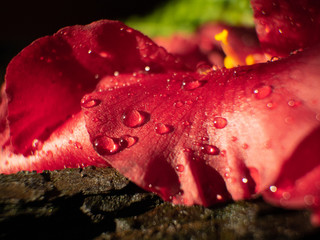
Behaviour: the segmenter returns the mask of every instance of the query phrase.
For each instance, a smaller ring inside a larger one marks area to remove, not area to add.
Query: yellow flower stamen
[[[228,31],[225,29],[223,29],[223,31],[219,33],[214,36],[215,40],[220,41],[224,44],[226,45],[228,44],[227,39],[228,35]]]
[[[251,54],[247,56],[245,60],[247,66],[248,65],[253,65],[255,62],[254,56]]]

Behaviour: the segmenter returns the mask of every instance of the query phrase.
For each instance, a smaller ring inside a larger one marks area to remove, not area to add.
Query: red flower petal
[[[320,9],[320,1],[296,0],[278,0],[274,1],[262,0],[251,0],[252,5],[254,12],[257,34],[258,32],[259,39],[264,50],[272,56],[288,56],[292,51],[311,46],[319,42],[320,38],[320,17],[319,13]]]
[[[44,170],[53,170],[67,168],[85,167],[90,165],[101,166],[110,166],[103,159],[96,154],[89,140],[89,136],[85,126],[85,124],[82,111],[64,123],[61,127],[57,128],[53,134],[44,142],[36,139],[32,142],[31,155],[26,157],[21,154],[13,154],[9,147],[0,149],[0,172],[6,174],[15,173],[22,170],[42,172]]]
[[[153,43],[149,38],[119,22],[104,20],[85,26],[79,26],[67,27],[52,36],[39,39],[26,48],[12,60],[8,67],[6,77],[6,90],[9,97],[8,114],[12,144],[16,152],[25,154],[30,151],[31,145],[34,139],[46,140],[54,130],[72,115],[80,111],[80,100],[84,94],[93,90],[101,77],[120,73],[139,71],[162,72],[185,68],[178,61],[164,50]]]
[[[300,143],[320,125],[315,115],[320,111],[319,93],[320,84],[318,80],[319,70],[319,52],[314,50],[279,61],[228,70],[224,69],[202,74],[196,73],[150,74],[140,79],[138,83],[115,90],[106,88],[89,95],[92,99],[100,101],[100,105],[90,108],[83,107],[88,130],[96,151],[100,154],[114,167],[141,187],[154,191],[167,200],[171,200],[176,203],[208,205],[229,198],[229,192],[234,199],[246,198],[269,187],[282,174],[284,163],[293,156]],[[127,149],[127,143],[123,136],[131,136],[136,139],[136,143]],[[128,115],[130,119],[129,123],[124,121]],[[302,161],[307,161],[298,157]]]

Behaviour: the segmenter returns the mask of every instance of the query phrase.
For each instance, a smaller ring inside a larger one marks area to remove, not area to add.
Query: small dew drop
[[[248,179],[246,178],[242,178],[242,182],[244,183],[248,183]]]
[[[192,123],[188,121],[184,121],[183,120],[182,125],[186,126],[190,126],[191,124]]]
[[[288,101],[288,106],[293,107],[297,107],[301,105],[301,102],[293,100],[294,99],[292,99]]]
[[[179,172],[183,172],[184,170],[184,166],[182,164],[178,164],[176,167],[176,171]]]
[[[161,123],[157,123],[155,126],[155,130],[157,134],[164,135],[162,134],[167,134],[173,131],[173,127],[172,126]]]
[[[122,115],[122,120],[125,126],[132,128],[138,127],[143,125],[146,121],[146,118],[142,112],[135,110],[130,110]]]
[[[174,103],[174,106],[178,108],[182,107],[184,104],[182,101],[176,101],[178,102]]]
[[[131,147],[137,143],[138,139],[139,138],[135,137],[129,135],[125,135],[121,137],[121,141],[123,142],[124,140],[126,144],[126,148],[130,148]]]
[[[270,102],[266,104],[267,108],[270,109],[274,109],[275,108],[275,104],[272,102]]]
[[[209,155],[218,155],[220,152],[219,148],[218,148],[215,146],[206,144],[202,146],[201,149],[202,152]]]
[[[214,127],[218,129],[222,129],[225,128],[228,123],[226,119],[222,117],[215,117],[213,120]]]
[[[183,89],[188,91],[196,89],[204,85],[205,83],[205,81],[193,80],[192,78],[189,78],[185,79],[182,83],[182,87],[181,85],[182,89]]]
[[[81,106],[85,108],[91,108],[96,106],[100,104],[102,102],[98,99],[94,99],[89,96],[84,96],[81,101]]]
[[[111,155],[116,153],[120,151],[122,147],[120,144],[120,140],[118,139],[105,136],[98,136],[94,141],[94,147],[99,154],[102,155]]]
[[[224,198],[219,194],[216,195],[217,200],[222,200]]]
[[[242,148],[246,150],[247,149],[249,148],[249,145],[245,143],[242,145]]]
[[[223,157],[225,157],[227,153],[226,150],[221,150],[220,155]]]
[[[269,60],[272,62],[278,61],[280,58],[276,56],[274,56]]]
[[[144,68],[146,72],[149,72],[150,70],[150,66],[145,66],[145,68]]]
[[[315,197],[311,195],[305,195],[304,197],[304,201],[306,205],[310,206],[314,204],[315,202]]]
[[[82,150],[83,148],[81,143],[79,142],[75,142],[75,147],[78,149]]]
[[[282,197],[286,200],[290,199],[291,195],[289,192],[284,192],[282,195]]]
[[[272,87],[269,85],[261,85],[259,86],[258,86],[253,89],[253,93],[254,93],[256,99],[263,99],[269,96],[272,92]]]
[[[271,186],[269,187],[271,188],[269,188],[272,193],[273,191],[273,193],[277,191],[277,187],[273,185]]]
[[[33,150],[41,150],[43,146],[43,144],[40,140],[36,139],[35,138],[32,142],[32,146]]]
[[[88,50],[88,54],[91,54],[92,52],[92,50]]]
[[[113,75],[116,77],[119,76],[119,71],[114,71]]]

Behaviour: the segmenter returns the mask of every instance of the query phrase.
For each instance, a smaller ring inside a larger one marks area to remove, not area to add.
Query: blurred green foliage
[[[167,36],[175,32],[181,31],[186,32],[192,32],[198,26],[209,21],[218,21],[234,25],[253,26],[253,15],[249,0],[171,0],[148,15],[143,17],[134,16],[128,19],[126,22],[129,26],[139,30],[149,36]]]

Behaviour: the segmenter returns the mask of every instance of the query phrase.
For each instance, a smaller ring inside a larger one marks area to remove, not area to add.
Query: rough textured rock
[[[267,204],[260,199],[248,201],[233,202],[208,208],[197,206],[190,207],[180,206],[174,206],[169,203],[165,203],[154,194],[145,192],[137,187],[111,168],[96,168],[90,167],[82,169],[68,169],[50,172],[48,171],[38,174],[34,172],[22,172],[11,175],[0,175],[0,239],[16,239],[30,237],[34,239],[143,239],[250,239],[258,240],[271,239],[318,239],[320,235],[320,230],[311,226],[309,222],[309,211],[293,211],[276,208]]]

